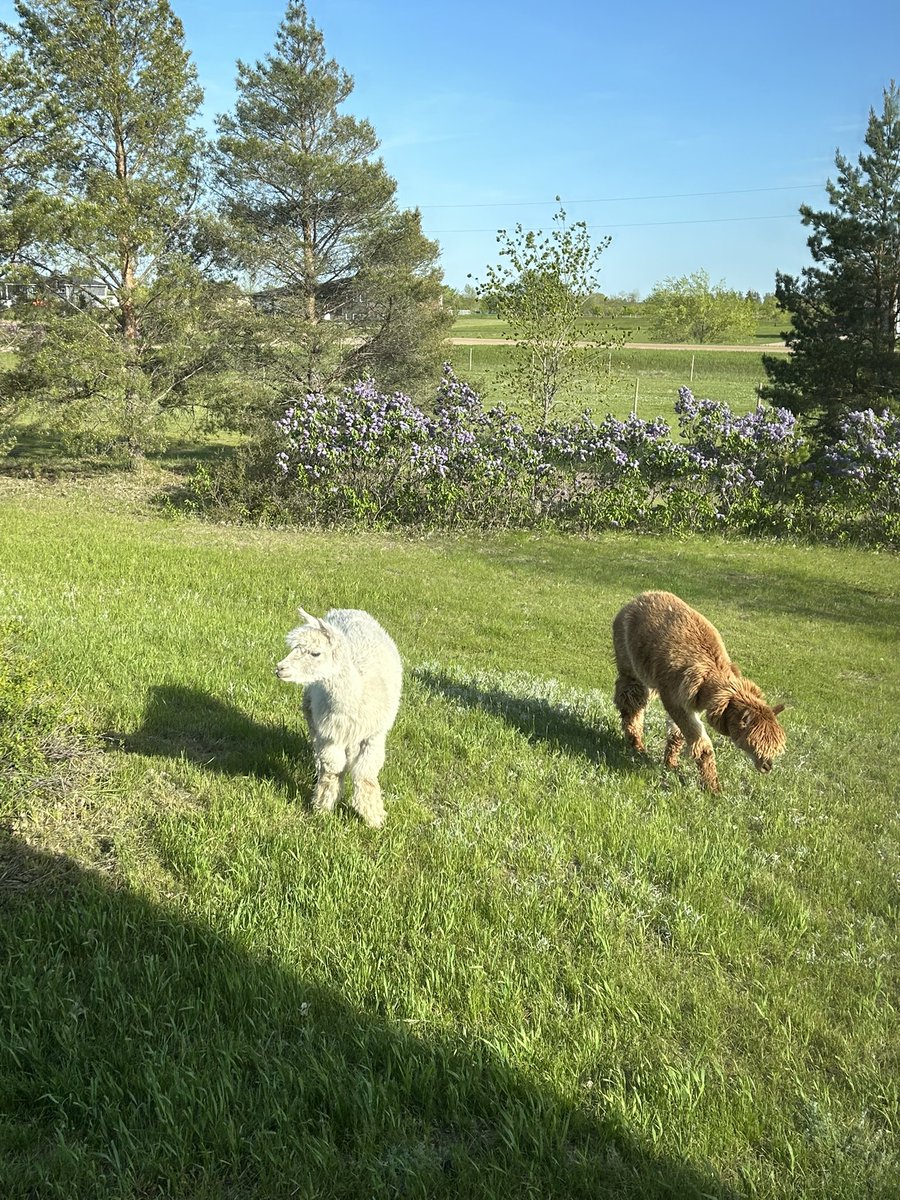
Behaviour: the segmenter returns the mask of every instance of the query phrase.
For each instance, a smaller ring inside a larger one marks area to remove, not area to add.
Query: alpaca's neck
[[[707,677],[697,693],[695,703],[698,710],[706,712],[711,715],[717,715],[725,709],[735,692],[735,681],[730,671],[725,672],[717,672]]]
[[[321,686],[328,696],[332,710],[336,711],[356,708],[362,689],[362,679],[350,656],[349,650],[346,646],[342,646],[335,656],[335,671],[326,679],[321,681]]]

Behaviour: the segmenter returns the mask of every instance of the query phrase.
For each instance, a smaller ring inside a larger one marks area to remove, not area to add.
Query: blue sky
[[[559,194],[571,219],[586,221],[593,237],[614,239],[602,258],[601,284],[609,294],[635,289],[645,296],[657,281],[702,269],[736,289],[773,290],[775,269],[796,273],[808,262],[806,235],[797,211],[801,202],[823,207],[837,147],[854,160],[861,149],[870,107],[880,112],[883,88],[900,74],[900,4],[893,0],[758,0],[750,6],[713,2],[609,4],[599,0],[553,4],[522,0],[458,0],[450,5],[421,0],[308,0],[308,11],[324,34],[326,50],[356,81],[346,110],[373,123],[402,207],[420,207],[425,230],[440,243],[445,281],[459,288],[495,261],[498,228],[550,229]],[[208,119],[233,103],[235,60],[255,61],[271,51],[285,0],[172,0],[204,88]],[[0,16],[11,17],[12,3],[0,0]]]

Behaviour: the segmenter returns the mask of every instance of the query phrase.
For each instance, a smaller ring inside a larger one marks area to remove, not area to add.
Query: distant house
[[[352,324],[371,319],[374,315],[371,306],[360,292],[354,290],[350,280],[340,280],[324,284],[317,289],[316,304],[321,319],[327,321],[337,320]],[[279,313],[297,313],[306,300],[295,287],[284,286],[265,289],[251,294],[250,299],[256,310],[273,316]]]
[[[50,291],[65,301],[84,307],[99,305],[104,306],[110,296],[110,290],[106,284],[101,281],[93,279],[80,279],[69,275],[59,274],[47,277],[43,286],[45,291]]]
[[[54,297],[79,307],[105,306],[110,296],[110,288],[100,280],[80,279],[66,274],[53,274],[36,283],[16,283],[0,281],[0,308],[10,308],[17,303],[29,303],[39,305]]]

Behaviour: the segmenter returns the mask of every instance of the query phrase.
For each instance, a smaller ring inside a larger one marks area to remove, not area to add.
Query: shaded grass
[[[129,489],[126,508],[88,486],[7,486],[0,509],[2,598],[53,687],[104,739],[104,769],[93,784],[20,812],[1,852],[16,885],[4,895],[1,995],[14,1035],[0,1050],[0,1178],[5,1196],[622,1196],[889,1197],[896,1178],[896,727],[884,718],[899,708],[897,560],[885,555],[761,544],[532,534],[422,539],[218,527],[152,517]],[[662,772],[663,714],[651,710],[647,760],[627,753],[613,708],[609,621],[623,600],[651,585],[675,589],[715,619],[734,655],[772,698],[788,701],[789,752],[771,777],[756,776],[732,748],[717,743],[723,797],[701,793],[691,772]],[[301,730],[298,693],[271,675],[296,604],[316,613],[333,604],[369,608],[400,644],[407,668],[405,697],[384,770],[389,826],[377,835],[344,813],[320,822],[304,811],[313,769]]]

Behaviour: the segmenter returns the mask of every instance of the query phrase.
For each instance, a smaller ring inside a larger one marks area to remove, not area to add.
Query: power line
[[[793,219],[797,219],[797,213],[769,215],[697,219],[653,221],[585,225],[587,229],[599,230],[644,227],[679,225],[688,225]],[[495,228],[473,229],[423,230],[425,235],[430,237],[449,234],[492,233],[498,232]]]
[[[819,182],[799,185],[787,185],[758,188],[733,189],[729,190],[611,197],[607,197],[585,200],[504,201],[449,204],[426,204],[417,206],[420,210],[433,209],[451,209],[505,207],[517,208],[521,207],[542,206],[557,202],[563,204],[594,204],[689,198],[767,193],[791,190],[807,190],[821,188],[822,184]]]

